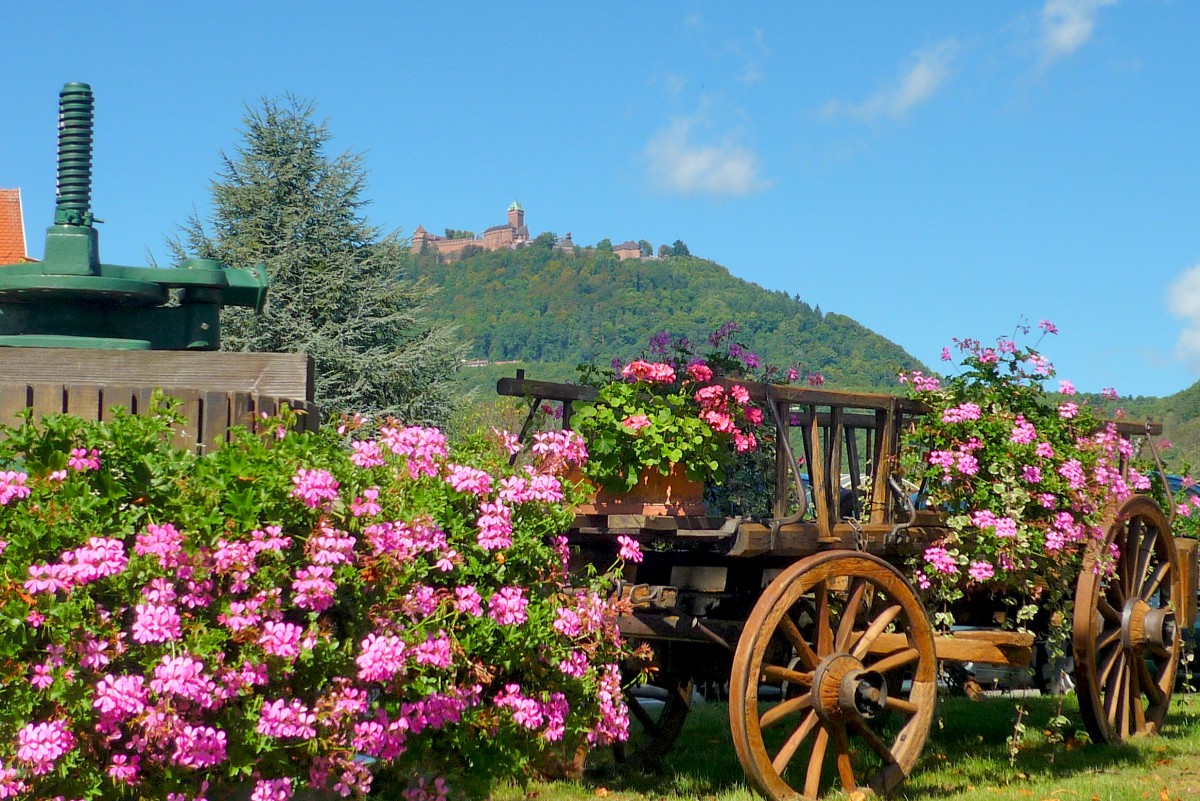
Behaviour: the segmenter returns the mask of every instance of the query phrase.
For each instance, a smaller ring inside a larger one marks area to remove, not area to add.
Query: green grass
[[[908,801],[1047,801],[1170,801],[1200,797],[1200,695],[1175,695],[1165,734],[1116,746],[1048,741],[1044,728],[1057,711],[1059,699],[995,697],[975,703],[963,698],[944,699],[917,767],[892,798]],[[706,801],[750,801],[758,796],[748,788],[732,747],[725,705],[712,702],[694,707],[679,741],[660,772],[653,774],[607,770],[592,771],[582,782],[533,782],[524,790],[515,785],[500,788],[493,801],[516,801],[535,798],[539,801],[580,801],[604,796],[609,801],[674,801],[679,798]],[[1008,742],[1019,705],[1025,708],[1026,736],[1011,767]],[[1073,696],[1068,696],[1062,710],[1079,730],[1083,728]]]

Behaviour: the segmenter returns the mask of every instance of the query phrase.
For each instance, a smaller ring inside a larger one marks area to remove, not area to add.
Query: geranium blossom
[[[478,529],[477,542],[482,549],[490,551],[507,548],[511,545],[512,525],[511,511],[503,502],[498,501],[490,503],[484,503],[480,505],[480,514],[476,524]]]
[[[693,362],[688,366],[687,371],[690,378],[694,381],[702,383],[707,383],[713,379],[713,373],[710,367],[702,361],[698,360]]]
[[[28,497],[31,491],[25,484],[28,477],[26,473],[14,471],[2,471],[0,475],[0,505],[7,505],[13,500]]]
[[[993,577],[995,572],[992,564],[980,561],[974,561],[971,564],[968,572],[971,578],[977,581],[984,581]]]
[[[136,616],[132,629],[132,638],[139,643],[167,642],[179,639],[182,632],[182,622],[177,609],[173,605],[147,604],[139,604],[136,608]]]
[[[950,423],[979,420],[981,415],[981,410],[978,404],[968,402],[952,408],[945,410],[942,415],[943,422]]]
[[[517,625],[523,623],[527,620],[526,609],[528,602],[523,589],[518,587],[502,587],[493,594],[489,600],[489,615],[498,623],[502,625]]]
[[[669,384],[675,381],[675,371],[670,365],[663,363],[654,363],[641,360],[636,360],[625,366],[620,373],[623,377],[630,380]]]
[[[1029,444],[1036,441],[1038,436],[1035,426],[1025,419],[1024,415],[1017,414],[1010,436],[1010,442],[1017,444]]]
[[[71,451],[67,464],[69,469],[82,472],[85,471],[98,470],[100,467],[100,461],[98,457],[98,451],[95,449],[88,450],[84,448],[76,448]]]
[[[642,561],[643,555],[638,541],[623,535],[621,535],[616,538],[619,545],[618,557],[623,560],[636,563]]]
[[[295,486],[292,492],[293,496],[301,499],[307,506],[315,508],[321,507],[337,499],[339,482],[327,470],[299,468],[291,480]]]
[[[638,414],[627,416],[622,422],[623,426],[635,432],[652,424],[650,420],[646,415]]]
[[[385,463],[379,443],[373,440],[351,442],[352,451],[351,460],[356,466],[363,468],[369,468],[381,466]]]
[[[17,759],[28,765],[31,772],[35,775],[46,774],[52,770],[59,759],[74,748],[74,738],[63,720],[54,719],[46,722],[25,725],[17,733]]]

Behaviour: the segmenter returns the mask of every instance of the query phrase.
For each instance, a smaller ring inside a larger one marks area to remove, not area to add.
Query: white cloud
[[[956,40],[950,39],[914,53],[914,61],[902,71],[896,81],[860,103],[847,103],[836,100],[830,100],[823,109],[825,116],[844,116],[867,121],[879,118],[900,119],[917,106],[929,100],[950,76],[951,64],[958,48]]]
[[[716,145],[693,142],[694,119],[677,119],[656,134],[650,141],[645,150],[650,179],[657,189],[669,193],[687,195],[746,195],[761,191],[771,183],[760,178],[759,156],[751,148],[738,144],[729,136]]]
[[[1092,38],[1097,14],[1101,8],[1114,4],[1117,0],[1047,0],[1042,10],[1042,41],[1043,63],[1049,64],[1076,51]]]
[[[1200,263],[1180,275],[1168,289],[1168,307],[1173,315],[1183,320],[1184,326],[1176,345],[1176,356],[1188,364],[1195,373],[1200,374]]]
[[[740,82],[747,86],[751,86],[764,80],[765,74],[757,62],[747,62],[737,77]]]

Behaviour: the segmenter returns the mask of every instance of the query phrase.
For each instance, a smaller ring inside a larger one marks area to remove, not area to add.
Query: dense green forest
[[[662,330],[703,343],[706,336],[728,320],[740,325],[739,341],[766,362],[823,374],[831,388],[895,391],[897,370],[921,367],[906,351],[844,315],[828,313],[784,292],[768,290],[734,276],[722,265],[693,256],[621,260],[605,249],[582,249],[573,255],[554,250],[552,237],[544,234],[526,248],[475,253],[460,260],[443,263],[433,254],[421,254],[413,258],[413,274],[440,288],[428,309],[432,318],[455,322],[470,345],[471,358],[556,364],[554,370],[583,361],[606,363],[613,357],[630,358],[643,352],[650,336]]]

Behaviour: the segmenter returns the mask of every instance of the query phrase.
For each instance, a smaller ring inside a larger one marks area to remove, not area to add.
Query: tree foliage
[[[698,342],[730,319],[740,324],[739,340],[766,361],[783,366],[798,365],[803,372],[822,373],[833,388],[895,390],[898,370],[920,368],[920,364],[898,346],[843,315],[818,313],[812,306],[784,292],[771,291],[730,275],[727,269],[711,261],[684,255],[663,260],[619,260],[614,253],[585,249],[572,256],[551,247],[532,247],[483,253],[444,264],[433,254],[413,258],[414,273],[441,288],[430,311],[439,319],[456,322],[470,341],[473,358],[532,362],[607,363],[613,356],[627,359],[645,348],[650,336],[663,329]]]
[[[405,280],[411,258],[400,238],[370,225],[364,216],[366,175],[361,154],[348,153],[332,156],[326,151],[331,135],[325,123],[314,118],[314,104],[289,97],[263,100],[257,107],[247,107],[241,143],[231,155],[221,154],[221,167],[211,185],[211,212],[206,222],[194,213],[172,245],[178,256],[187,251],[243,267],[264,262],[271,282],[267,307],[259,317],[245,309],[226,309],[221,317],[226,350],[308,353],[316,360],[316,402],[327,412],[359,412],[381,416],[392,415],[414,424],[443,422],[451,408],[448,381],[459,364],[460,349],[451,326],[431,323],[424,314],[434,292],[425,282]]]

